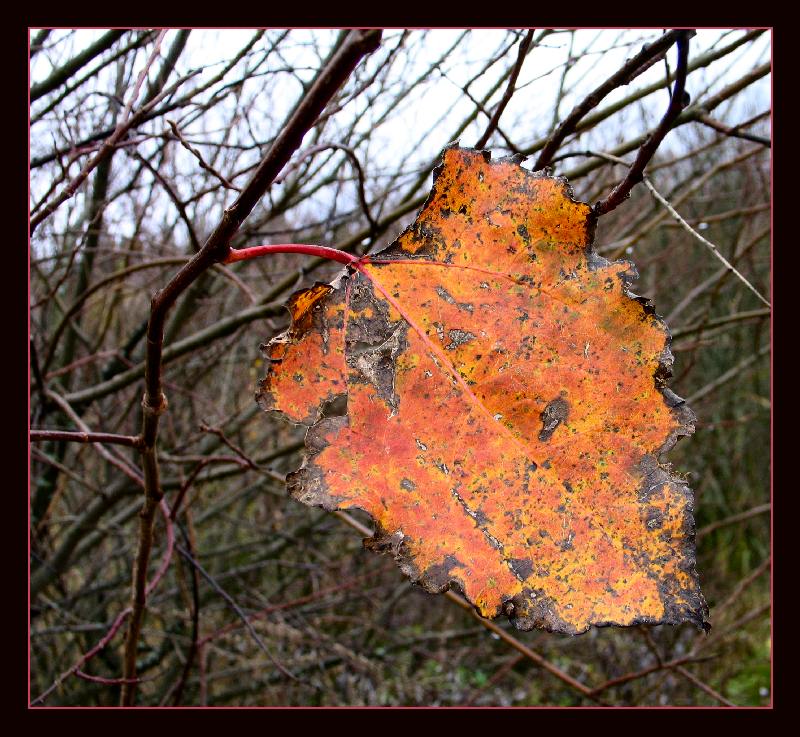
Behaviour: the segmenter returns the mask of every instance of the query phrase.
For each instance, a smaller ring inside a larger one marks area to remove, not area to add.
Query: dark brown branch
[[[191,91],[179,99],[169,103],[158,109],[151,109],[140,118],[139,123],[147,122],[186,105],[194,97],[209,89],[223,78],[246,55],[265,32],[262,30],[255,33],[251,40],[226,66],[221,72],[201,86]],[[114,128],[106,128],[92,134],[73,145],[56,149],[50,153],[31,160],[29,168],[34,169],[51,162],[58,158],[75,150],[80,150],[104,140],[114,132]],[[163,94],[159,96],[160,100],[164,98]],[[285,31],[282,37],[286,35],[289,31]],[[189,76],[193,76],[198,72],[194,72]]]
[[[143,445],[142,458],[145,480],[145,501],[140,516],[139,543],[132,584],[132,614],[126,637],[123,678],[132,679],[136,677],[136,653],[146,600],[144,584],[151,546],[154,515],[163,495],[160,484],[156,451],[159,418],[168,406],[162,390],[161,368],[165,319],[168,312],[182,292],[215,263],[224,260],[230,251],[230,240],[296,150],[321,113],[364,56],[379,48],[381,30],[355,31],[349,33],[321,70],[306,93],[292,112],[264,158],[235,202],[224,212],[220,222],[201,249],[152,300],[150,319],[148,324],[145,369],[145,393],[142,403],[143,414],[142,433]],[[122,686],[121,705],[133,705],[135,695],[135,683]]]
[[[376,49],[382,36],[379,31],[353,31],[337,53],[317,77],[308,92],[290,115],[286,124],[237,200],[224,212],[220,223],[210,236],[199,253],[153,298],[147,338],[148,344],[146,367],[146,403],[152,410],[161,406],[160,368],[164,321],[167,313],[178,297],[199,275],[217,261],[224,261],[230,249],[230,240],[287,162],[326,105],[350,74],[362,57]]]
[[[46,40],[52,31],[52,29],[45,28],[39,31],[36,36],[30,39],[29,53],[31,59],[39,52],[41,51]]]
[[[494,112],[483,134],[475,144],[475,148],[481,149],[485,146],[498,124],[501,116],[514,93],[517,79],[532,41],[533,35],[535,29],[529,29],[524,39],[521,41],[518,52],[518,56],[509,78],[505,92],[500,102]]]
[[[42,121],[47,114],[58,108],[59,104],[70,94],[85,84],[88,80],[93,78],[103,69],[119,59],[126,56],[130,51],[137,49],[152,41],[157,37],[158,31],[154,30],[142,31],[138,36],[128,43],[122,46],[114,53],[107,57],[90,69],[83,75],[64,87],[45,107],[39,109],[31,118],[31,126]],[[113,132],[113,128],[109,133]]]
[[[553,156],[565,138],[574,132],[579,121],[602,101],[610,92],[619,87],[628,84],[662,58],[664,58],[669,48],[680,38],[684,31],[672,30],[662,35],[658,40],[644,46],[638,54],[627,61],[618,71],[586,97],[556,128],[542,148],[533,168],[539,170],[553,163]]]
[[[685,100],[684,96],[687,71],[689,40],[694,31],[681,31],[677,42],[678,50],[678,59],[675,85],[671,95],[670,103],[660,123],[652,135],[647,138],[641,147],[634,162],[623,181],[619,183],[605,199],[596,203],[593,209],[594,214],[598,217],[612,211],[628,197],[633,186],[642,181],[645,166],[649,163],[661,142],[685,106]]]
[[[675,77],[673,73],[669,78],[660,80],[635,91],[621,99],[604,107],[588,115],[579,122],[575,128],[575,133],[582,133],[591,129],[618,112],[628,107],[634,103],[660,90],[673,82]],[[687,66],[687,74],[707,67],[716,61],[728,55],[744,44],[752,41],[765,31],[755,30],[749,32],[725,47],[698,56]],[[546,144],[550,137],[538,139],[528,146],[522,149],[521,153],[528,156],[541,150]],[[640,140],[633,148],[641,144]]]

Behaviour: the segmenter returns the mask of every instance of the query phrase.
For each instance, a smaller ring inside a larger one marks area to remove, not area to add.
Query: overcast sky
[[[522,69],[515,94],[501,119],[501,128],[521,146],[551,131],[564,62],[569,54],[574,60],[564,80],[564,95],[557,114],[560,119],[589,92],[608,77],[646,41],[655,40],[662,30],[594,30],[550,34],[530,53]],[[425,85],[421,85],[398,106],[359,152],[371,177],[377,182],[383,169],[390,170],[401,157],[407,170],[426,165],[448,142],[449,134],[474,107],[461,89],[508,38],[506,30],[474,30]],[[298,80],[287,74],[251,79],[241,94],[252,98],[247,129],[241,131],[242,144],[271,139],[284,115],[302,91]],[[253,30],[193,30],[176,70],[181,74],[202,66],[205,70],[186,84],[188,90],[210,78],[252,38]],[[693,99],[702,99],[770,58],[771,33],[767,33],[690,77],[687,87]],[[657,122],[669,101],[664,91],[622,111],[590,133],[583,146],[599,145],[610,147],[614,136],[633,137]],[[310,80],[338,31],[334,30],[294,30],[275,66],[296,66],[299,78]],[[95,98],[69,99],[31,129],[32,157],[52,150],[54,129],[78,122],[82,134],[91,134],[94,118],[87,110],[100,102]],[[54,30],[31,65],[32,84],[45,79],[53,69],[94,41],[104,30],[83,30],[72,33]],[[715,117],[733,125],[771,107],[771,79],[767,75],[715,111]],[[409,82],[449,48],[463,30],[430,30],[407,64],[398,68],[399,82]],[[193,125],[191,121],[183,133],[220,141],[227,133],[229,107],[222,105]],[[699,30],[691,42],[690,58],[742,36],[743,30]],[[665,76],[664,63],[658,63],[635,80],[631,86],[617,89],[603,101],[603,106]],[[470,93],[479,99],[511,60],[516,59],[516,44],[498,65],[496,72],[471,86]],[[44,166],[32,174],[33,200],[42,195],[53,178]],[[487,123],[483,117],[462,135],[461,145],[473,145]],[[397,43],[403,30],[386,30],[382,42],[386,49]],[[270,29],[255,48],[266,50],[279,31]],[[680,148],[682,137],[676,132],[666,137],[663,147]],[[349,114],[336,114],[344,121],[366,106],[366,100],[356,100]],[[367,127],[382,111],[367,109],[362,125]],[[106,89],[113,89],[114,67],[105,68]],[[168,49],[177,31],[169,31],[161,44],[162,54]],[[52,93],[33,104],[33,115],[52,99]],[[143,67],[151,45],[137,57],[137,71]],[[670,69],[675,69],[675,47],[668,54]],[[496,104],[503,92],[504,84],[489,105]],[[166,126],[163,120],[152,123],[158,128]],[[316,54],[308,45],[309,40],[316,44]],[[187,152],[187,166],[195,166]]]

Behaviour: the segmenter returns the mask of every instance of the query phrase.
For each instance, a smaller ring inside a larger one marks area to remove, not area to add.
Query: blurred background
[[[675,365],[671,388],[695,410],[698,430],[671,450],[667,459],[695,490],[698,566],[713,628],[708,636],[689,625],[595,629],[576,637],[515,630],[503,620],[490,632],[472,613],[410,584],[391,559],[362,550],[362,535],[336,516],[289,499],[282,477],[302,463],[302,430],[255,406],[255,385],[265,372],[259,346],[288,326],[284,302],[294,289],[334,277],[340,267],[299,256],[279,255],[210,270],[185,293],[168,317],[164,358],[169,411],[162,419],[158,456],[167,500],[183,496],[175,540],[201,567],[176,554],[150,601],[139,646],[139,705],[587,705],[766,705],[770,703],[770,308],[714,255],[711,243],[766,300],[770,300],[771,147],[771,33],[763,30],[699,30],[690,43],[687,89],[691,99],[646,170],[651,183],[695,232],[683,227],[643,184],[635,187],[631,199],[600,219],[594,247],[608,259],[630,258],[640,271],[636,293],[649,297],[672,330]],[[285,119],[344,35],[336,30],[32,30],[31,34],[30,207],[34,218],[73,180],[130,112],[136,122],[63,204],[34,230],[30,245],[31,427],[137,434],[141,426],[144,341],[151,297],[203,243],[271,145]],[[453,140],[473,147],[485,134],[494,157],[521,152],[531,169],[549,134],[571,110],[662,30],[385,30],[378,50],[360,62],[231,244],[313,243],[364,253],[391,243],[423,205],[441,149]],[[59,442],[31,444],[31,563],[30,686],[32,700],[58,682],[46,705],[118,704],[121,669],[121,632],[85,666],[85,676],[59,677],[98,642],[128,602],[141,494],[135,449]],[[665,112],[677,61],[674,46],[661,61],[601,100],[559,147],[551,163],[556,174],[567,176],[578,198],[591,204],[607,195],[627,170],[598,152],[631,161]],[[577,690],[524,652],[525,647],[588,688]],[[155,572],[165,550],[164,527],[158,519],[151,565]],[[153,57],[134,106],[126,111],[143,68]]]

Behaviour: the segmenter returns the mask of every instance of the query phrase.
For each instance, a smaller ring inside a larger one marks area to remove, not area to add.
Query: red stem
[[[323,246],[300,244],[277,244],[257,246],[241,249],[230,249],[229,254],[222,263],[227,264],[258,257],[266,254],[283,253],[295,253],[309,255],[339,262],[345,264],[356,264],[361,260],[357,257],[342,250]]]

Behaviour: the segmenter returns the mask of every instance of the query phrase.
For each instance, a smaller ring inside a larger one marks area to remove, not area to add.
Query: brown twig
[[[203,421],[200,425],[200,430],[204,432],[212,434],[218,437],[222,443],[232,450],[232,451],[246,463],[249,468],[256,470],[259,469],[257,465],[245,452],[226,437],[224,433],[220,428],[210,426]]]
[[[645,141],[640,148],[636,158],[623,181],[618,184],[606,198],[595,204],[593,211],[598,217],[612,211],[628,197],[633,186],[642,181],[644,169],[652,158],[661,142],[685,106],[686,102],[684,96],[688,57],[689,41],[694,31],[681,31],[677,41],[678,51],[678,59],[675,84],[667,110],[657,128]]]
[[[494,686],[498,683],[516,666],[526,658],[524,654],[518,653],[507,660],[485,684],[476,688],[465,703],[464,706],[472,706],[483,691]]]
[[[180,546],[177,546],[178,551],[202,576],[225,601],[241,620],[251,636],[258,646],[268,657],[279,671],[294,681],[298,680],[273,654],[267,647],[253,627],[249,619],[236,602],[189,552]]]
[[[143,480],[137,470],[130,465],[126,459],[118,456],[106,449],[101,445],[96,445],[97,452],[111,464],[120,470],[138,485],[143,485]],[[46,397],[60,407],[65,414],[79,427],[81,433],[91,436],[93,434],[80,417],[66,400],[54,391],[48,389]],[[140,444],[135,447],[141,447]]]
[[[500,102],[494,112],[484,132],[475,144],[475,148],[481,149],[485,146],[498,124],[501,116],[514,93],[516,82],[528,51],[529,50],[535,29],[529,29],[519,46],[517,59],[510,75],[506,89]]]
[[[662,35],[658,40],[644,46],[638,54],[626,62],[618,71],[586,97],[555,129],[543,147],[533,167],[536,171],[553,164],[553,156],[565,138],[574,132],[579,121],[602,101],[610,92],[619,87],[628,84],[662,58],[665,58],[667,50],[686,32],[678,30],[672,30]]]
[[[755,507],[751,509],[711,523],[699,529],[696,534],[696,538],[699,539],[722,527],[746,520],[771,511],[771,503],[766,503]]]
[[[363,212],[372,232],[377,231],[379,226],[372,216],[366,197],[365,186],[365,174],[356,153],[351,147],[337,143],[324,143],[312,147],[300,153],[296,160],[276,179],[276,183],[282,180],[305,159],[323,151],[331,149],[343,151],[351,162],[357,176],[359,201]]]
[[[200,608],[199,585],[199,573],[196,567],[191,566],[192,595],[191,606],[191,615],[192,629],[190,643],[181,675],[172,692],[172,703],[175,707],[180,704],[187,679],[200,648],[199,640],[199,620]],[[196,548],[194,532],[190,513],[187,513],[187,523],[188,531],[179,525],[179,529],[191,555],[196,558]]]
[[[688,655],[666,662],[661,661],[650,667],[623,675],[609,680],[592,689],[592,693],[596,695],[616,686],[621,685],[630,681],[637,680],[653,673],[677,667],[685,663],[697,662],[705,658],[699,658],[694,655]]]
[[[719,251],[715,245],[692,228],[669,203],[654,187],[650,181],[645,177],[641,176],[639,181],[643,180],[646,186],[655,198],[662,204],[678,223],[694,237],[709,248],[715,257],[722,262],[726,269],[732,273],[750,289],[758,298],[758,299],[771,308],[770,303]]]
[[[124,30],[111,30],[104,34],[96,41],[64,65],[54,70],[49,77],[40,83],[33,85],[30,91],[30,103],[56,89],[84,66],[111,47],[121,37],[128,31]],[[37,47],[31,46],[31,57],[35,52]]]
[[[724,373],[688,397],[685,401],[689,404],[695,404],[749,368],[770,351],[771,347],[767,342],[758,352],[747,357]]]
[[[41,703],[69,677],[78,673],[84,665],[101,651],[109,644],[121,627],[125,620],[133,612],[130,606],[119,613],[104,636],[69,669],[60,675],[52,685],[31,702],[31,706]],[[161,565],[150,582],[145,585],[148,593],[153,591],[168,570],[174,547],[174,535],[173,526],[170,520],[166,504],[162,503],[161,510],[166,522],[166,547]],[[116,682],[126,685],[132,685],[139,680],[124,677]]]
[[[682,666],[675,666],[673,669],[707,694],[721,703],[725,706],[734,707],[737,705],[725,698],[707,684],[692,674],[692,673]]]

